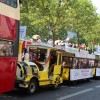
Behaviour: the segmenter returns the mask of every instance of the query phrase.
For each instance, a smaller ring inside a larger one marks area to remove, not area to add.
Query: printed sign
[[[76,80],[89,78],[93,77],[93,72],[92,74],[93,69],[71,69],[70,72],[70,80]]]
[[[96,68],[96,76],[100,76],[100,68]]]
[[[100,45],[97,49],[97,52],[100,53]]]
[[[20,26],[20,38],[23,39],[26,37],[26,26]]]

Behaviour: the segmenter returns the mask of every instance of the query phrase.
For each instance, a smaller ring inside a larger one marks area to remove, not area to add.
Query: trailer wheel
[[[55,84],[53,85],[52,86],[53,89],[58,89],[59,88],[59,84]]]
[[[34,79],[30,81],[28,88],[28,93],[30,94],[34,94],[36,91],[38,87],[37,83],[38,82]]]
[[[52,85],[53,89],[57,89],[61,86],[60,83],[60,76],[58,76],[55,81],[55,84]]]

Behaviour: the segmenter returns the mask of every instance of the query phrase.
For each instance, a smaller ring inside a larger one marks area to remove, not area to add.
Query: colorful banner
[[[96,68],[96,76],[100,76],[100,68]]]
[[[93,70],[94,69],[70,69],[70,79],[71,81],[83,79],[89,78],[93,77],[93,72],[92,74]]]

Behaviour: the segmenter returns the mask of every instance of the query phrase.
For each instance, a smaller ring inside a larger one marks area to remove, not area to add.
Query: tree
[[[97,13],[96,15],[95,10],[95,9],[91,3],[90,1],[86,0],[77,0],[77,3],[76,1],[73,5],[72,3],[71,9],[73,10],[71,10],[73,14],[72,23],[72,30],[76,33],[77,33],[78,42],[78,46],[80,42],[79,39],[80,38],[79,35],[82,36],[84,36],[84,34],[87,35],[88,33],[89,32],[90,32],[92,27],[94,27],[92,26],[96,24]]]
[[[89,0],[28,0],[30,1],[24,0],[24,2],[22,2],[21,9],[21,24],[26,25],[27,27],[27,35],[31,36],[34,34],[38,34],[42,37],[43,41],[45,39],[49,39],[51,36],[53,39],[53,44],[56,38],[57,39],[65,39],[67,35],[67,32],[70,31],[77,33],[77,35],[81,36],[81,37],[90,33],[91,33],[92,30],[91,30],[94,25],[95,25],[97,18],[97,14],[95,13],[95,9],[92,4]],[[78,41],[79,43],[79,39],[78,37]]]
[[[92,30],[89,35],[88,33],[86,37],[85,35],[85,39],[86,39],[88,43],[93,42],[95,43],[93,44],[97,44],[95,45],[100,44],[100,15],[98,15],[98,20],[97,20],[95,25],[92,27]]]

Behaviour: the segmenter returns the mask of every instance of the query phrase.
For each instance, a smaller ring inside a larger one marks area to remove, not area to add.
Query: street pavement
[[[56,90],[54,90],[49,87],[43,87],[38,90],[38,92],[37,92],[33,95],[31,95],[27,94],[26,90],[24,89],[18,90],[16,89],[10,92],[3,94],[0,95],[0,100],[100,100],[100,80],[93,80],[93,79],[88,82],[86,81],[77,82],[76,85],[70,84],[72,85],[68,84],[67,85],[65,84],[60,88]]]

